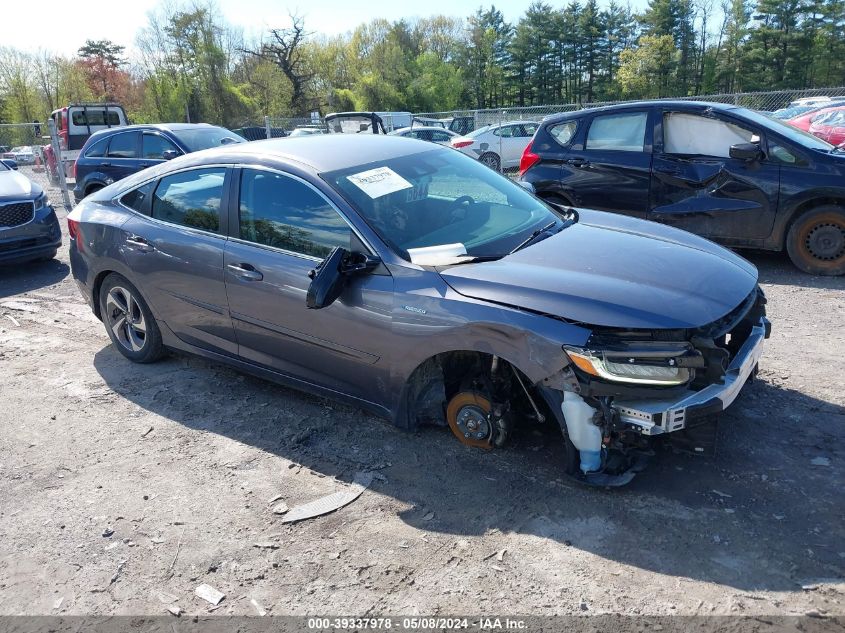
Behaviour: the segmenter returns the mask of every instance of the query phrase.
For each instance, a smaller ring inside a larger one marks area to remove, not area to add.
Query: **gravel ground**
[[[204,582],[226,594],[216,614],[469,614],[845,614],[844,486],[845,279],[812,278],[796,272],[782,255],[749,255],[760,270],[774,328],[757,377],[722,420],[718,454],[710,459],[662,451],[628,487],[611,491],[581,487],[560,477],[560,444],[550,435],[532,435],[491,454],[463,447],[443,428],[409,434],[355,409],[280,387],[189,356],[172,356],[156,365],[132,365],[113,349],[101,324],[90,314],[69,275],[66,247],[55,261],[0,271],[0,429],[0,614],[163,614],[169,605],[200,615],[216,609],[193,593]],[[378,474],[359,499],[333,514],[287,526],[272,510],[276,496],[291,506],[346,488],[359,470]],[[824,582],[808,590],[800,584],[820,579]]]

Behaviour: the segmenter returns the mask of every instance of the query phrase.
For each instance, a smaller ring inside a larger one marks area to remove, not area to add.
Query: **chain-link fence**
[[[508,107],[491,109],[457,110],[414,114],[414,116],[440,120],[460,133],[464,133],[488,125],[514,120],[540,121],[548,115],[582,109],[627,103],[627,101],[596,102],[518,107]],[[815,103],[824,104],[828,99],[832,102],[839,98],[845,100],[845,87],[759,92],[715,94],[668,98],[664,100],[687,100],[715,102],[732,104],[764,112],[772,112],[798,102],[811,104]]]
[[[54,159],[56,155],[50,133],[56,134],[51,121],[45,123],[9,124],[0,124],[0,158],[9,166],[16,168],[19,173],[38,185],[45,191],[54,206],[64,206],[69,212],[72,207],[72,201],[68,193],[68,186],[65,176],[66,165],[59,151],[59,160]],[[59,139],[55,138],[56,147],[59,147]],[[71,180],[70,187],[74,186]]]

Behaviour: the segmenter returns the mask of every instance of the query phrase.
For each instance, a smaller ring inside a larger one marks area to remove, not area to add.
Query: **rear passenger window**
[[[164,177],[159,182],[152,200],[152,217],[164,221],[183,226],[219,233],[220,227],[220,209],[226,170],[220,167],[191,170]]]
[[[648,112],[636,112],[623,114],[596,116],[593,120],[588,133],[586,144],[586,150],[608,150],[638,152],[644,151],[644,143]]]
[[[576,121],[569,121],[548,127],[549,134],[559,143],[565,146],[569,144],[574,136],[577,128],[577,124]]]
[[[350,248],[351,230],[348,224],[326,200],[307,185],[292,178],[266,171],[244,169],[241,176],[239,210],[239,223],[241,239],[306,255],[323,258],[336,246]]]
[[[144,204],[152,191],[155,183],[154,180],[141,186],[125,194],[120,198],[120,202],[124,205],[138,212],[145,212],[145,208]]]
[[[109,138],[105,138],[93,144],[85,153],[85,157],[104,157],[106,153],[109,142]]]
[[[114,158],[135,158],[137,153],[137,134],[133,133],[125,133],[123,134],[118,134],[112,137],[109,146],[107,157]]]

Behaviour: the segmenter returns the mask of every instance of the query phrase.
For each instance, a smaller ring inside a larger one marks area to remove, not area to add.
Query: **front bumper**
[[[23,225],[7,228],[0,228],[0,264],[15,264],[45,257],[52,256],[62,243],[60,225],[52,207],[48,205],[36,211],[33,220]]]
[[[650,436],[678,431],[694,424],[695,419],[722,411],[732,404],[748,379],[755,373],[759,359],[762,354],[764,341],[769,335],[771,327],[767,319],[762,317],[728,366],[722,383],[710,385],[696,392],[690,390],[679,397],[666,400],[615,399],[611,406],[618,414],[622,424],[645,435]]]

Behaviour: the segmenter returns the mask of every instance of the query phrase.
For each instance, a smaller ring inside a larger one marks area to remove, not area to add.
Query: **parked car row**
[[[84,297],[120,353],[133,362],[154,362],[169,348],[191,352],[265,378],[362,407],[408,430],[424,424],[442,424],[464,445],[491,449],[505,446],[517,430],[551,422],[559,427],[564,441],[563,472],[585,483],[603,486],[624,485],[643,467],[653,441],[663,438],[699,451],[711,446],[716,414],[731,405],[756,368],[770,329],[755,267],[730,251],[689,233],[637,218],[546,203],[515,182],[459,151],[416,139],[355,133],[232,144],[184,155],[134,174],[86,196],[68,217],[71,271]],[[601,123],[605,143],[637,141],[629,121],[621,137]]]

